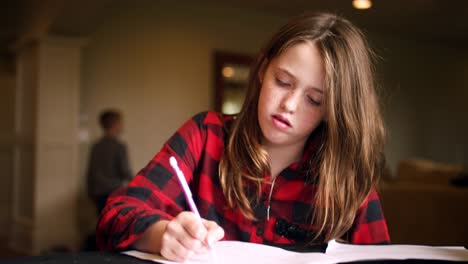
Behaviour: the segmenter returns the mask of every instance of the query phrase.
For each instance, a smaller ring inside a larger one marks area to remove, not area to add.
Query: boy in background
[[[105,205],[108,197],[112,192],[128,182],[132,179],[132,175],[129,164],[126,145],[118,139],[123,131],[123,125],[122,114],[116,110],[106,110],[101,113],[99,119],[100,126],[103,130],[103,137],[94,143],[91,149],[87,173],[87,184],[88,194],[95,204],[98,216]]]

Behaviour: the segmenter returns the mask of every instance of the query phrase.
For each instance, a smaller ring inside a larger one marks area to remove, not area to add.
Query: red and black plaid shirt
[[[229,208],[220,186],[218,170],[219,161],[224,149],[224,142],[227,138],[232,117],[224,117],[223,121],[218,113],[204,111],[187,121],[168,141],[144,169],[125,187],[114,192],[108,200],[106,206],[101,214],[97,230],[97,243],[102,250],[119,250],[128,249],[144,232],[152,223],[163,219],[170,220],[183,211],[188,209],[182,189],[169,163],[169,156],[175,156],[181,169],[186,177],[201,215],[204,218],[216,221],[225,231],[225,240],[237,240],[281,246],[304,244],[311,241],[315,234],[310,224],[313,211],[312,203],[316,190],[316,185],[312,179],[299,170],[299,163],[292,164],[277,176],[269,199],[271,184],[264,183],[259,202],[252,202],[252,207],[257,220],[253,221],[246,219],[240,211]],[[372,192],[359,210],[352,228],[346,235],[351,243],[360,244],[380,244],[389,242],[387,226],[381,210],[380,202],[376,192]],[[271,206],[268,220],[267,218],[267,208],[269,200]]]

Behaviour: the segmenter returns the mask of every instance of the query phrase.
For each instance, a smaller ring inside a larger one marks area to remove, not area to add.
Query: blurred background
[[[374,0],[371,8],[364,10],[354,8],[351,0],[241,0],[237,1],[143,0],[5,0],[0,3],[0,177],[0,256],[43,254],[55,250],[81,250],[88,234],[95,229],[95,211],[84,190],[85,172],[90,146],[101,134],[97,120],[99,113],[106,108],[119,108],[124,115],[125,129],[122,139],[127,143],[131,165],[135,172],[144,166],[183,122],[199,111],[221,108],[225,87],[241,87],[237,79],[247,75],[244,68],[274,32],[292,16],[307,11],[330,11],[344,16],[359,26],[365,33],[378,57],[376,67],[383,111],[388,131],[386,153],[388,172],[381,186],[381,197],[393,242],[438,245],[468,245],[468,188],[463,186],[468,157],[468,0]]]

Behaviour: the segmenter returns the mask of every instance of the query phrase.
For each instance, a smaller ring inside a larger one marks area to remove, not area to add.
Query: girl
[[[244,241],[281,246],[304,246],[324,243],[331,239],[343,239],[356,244],[389,243],[387,228],[375,188],[383,166],[384,131],[376,95],[368,46],[361,32],[347,20],[330,14],[301,15],[292,20],[277,33],[259,55],[251,72],[249,87],[243,107],[237,117],[225,116],[212,112],[201,113],[186,122],[168,141],[154,158],[126,187],[115,192],[108,201],[98,224],[98,243],[102,250],[118,250],[134,248],[144,251],[159,253],[170,260],[183,261],[192,254],[202,252],[219,239]],[[199,221],[188,209],[181,187],[169,163],[170,156],[175,156],[188,181],[203,220]]]

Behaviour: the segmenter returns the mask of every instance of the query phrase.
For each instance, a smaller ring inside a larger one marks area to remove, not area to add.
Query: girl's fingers
[[[190,212],[184,212],[178,215],[178,217],[181,224],[188,234],[189,234],[194,238],[202,241],[205,239],[207,232],[206,228],[203,225],[198,217],[194,213]]]
[[[188,257],[186,251],[194,253],[200,253],[206,250],[206,246],[204,244],[207,232],[206,228],[201,223],[197,216],[190,212],[183,212],[167,224],[165,232],[163,236],[163,242],[162,246],[166,249],[165,253],[169,256]],[[177,246],[180,250],[180,245],[184,248],[179,255],[178,251],[173,248]],[[174,243],[175,240],[178,243]]]
[[[192,212],[183,212],[167,224],[166,229],[162,237],[161,252],[160,250],[161,255],[170,260],[179,261],[184,261],[193,254],[205,252],[210,245],[224,237],[224,231],[215,221],[201,220]]]
[[[193,223],[189,221],[179,220],[181,221],[175,220],[177,221],[171,221],[167,226],[166,232],[175,238],[181,244],[187,249],[196,253],[200,252],[203,248],[202,240],[196,238],[191,234],[189,232],[195,233],[202,234],[206,233],[205,227],[197,223],[198,222]],[[203,230],[196,230],[197,228]]]
[[[179,240],[177,241],[187,249],[195,253],[199,253],[203,252],[205,246],[203,244],[201,240],[195,239],[188,235],[184,238],[177,239]]]
[[[224,237],[224,231],[217,223],[213,221],[203,220],[203,223],[206,229],[207,229],[207,232],[206,241],[210,247],[214,242],[218,241]]]
[[[176,261],[181,262],[185,261],[193,252],[185,247],[174,237],[167,233],[163,235],[162,242],[161,255],[167,259]]]

